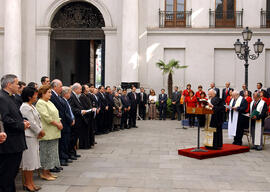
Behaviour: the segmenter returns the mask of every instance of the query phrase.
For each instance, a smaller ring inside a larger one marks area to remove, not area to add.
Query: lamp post
[[[256,60],[263,51],[264,45],[258,38],[257,42],[252,46],[254,46],[254,50],[255,54],[250,54],[250,48],[248,44],[252,37],[253,32],[247,27],[246,28],[242,33],[243,38],[243,42],[242,44],[238,38],[234,45],[235,49],[235,52],[240,60],[244,60],[245,62],[244,67],[245,65],[245,83],[248,90],[248,65],[249,67],[248,61],[249,59],[254,60]]]

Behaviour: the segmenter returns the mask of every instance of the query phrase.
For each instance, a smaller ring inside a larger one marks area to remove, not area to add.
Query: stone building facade
[[[155,63],[161,59],[167,62],[172,59],[179,60],[181,65],[189,65],[186,69],[174,71],[174,85],[178,85],[182,88],[188,83],[192,84],[194,89],[199,84],[203,85],[204,89],[208,88],[210,82],[215,82],[217,87],[223,87],[226,81],[230,81],[232,87],[239,89],[244,81],[244,62],[239,60],[234,52],[233,43],[239,38],[244,27],[249,26],[253,32],[253,37],[250,44],[253,53],[253,43],[259,38],[265,43],[265,49],[258,59],[250,62],[249,71],[249,89],[254,90],[257,82],[262,82],[265,87],[270,87],[270,24],[270,6],[268,0],[118,0],[0,0],[0,74],[15,73],[25,82],[34,81],[39,82],[41,76],[46,75],[63,79],[66,85],[78,81],[84,83],[88,81],[101,83],[107,85],[119,85],[123,82],[140,82],[141,86],[148,88],[155,88],[158,92],[161,87],[166,87],[167,77],[157,68]],[[97,80],[98,72],[101,79]]]

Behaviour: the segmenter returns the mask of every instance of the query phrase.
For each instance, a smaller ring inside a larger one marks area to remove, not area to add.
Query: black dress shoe
[[[57,169],[61,171],[62,169],[63,171],[63,167],[54,167]]]
[[[54,169],[50,169],[50,173],[51,172],[57,173],[61,171],[60,170],[56,168],[52,168]]]
[[[72,155],[72,156],[69,157],[70,160],[77,160],[77,158],[76,157]]]
[[[69,159],[65,161],[68,163],[72,163],[73,161]]]
[[[82,156],[77,154],[76,153],[75,157],[80,158]]]
[[[68,166],[68,163],[66,162],[60,162],[60,165],[63,166]],[[60,173],[60,170],[59,171]],[[51,172],[52,172],[52,171],[51,170]]]
[[[138,128],[138,126],[133,126],[134,128]]]
[[[97,144],[97,142],[93,143],[96,144]]]

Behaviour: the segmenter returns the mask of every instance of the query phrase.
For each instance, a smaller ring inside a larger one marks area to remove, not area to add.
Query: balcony
[[[231,11],[223,12],[211,11],[211,8],[209,11],[209,27],[212,28],[242,28],[243,24],[243,9],[240,11]]]
[[[159,9],[159,27],[162,28],[176,28],[180,27],[183,28],[187,27],[191,27],[191,20],[192,10],[188,11],[177,12],[173,11],[160,11]]]
[[[261,28],[270,28],[270,11],[267,11],[261,10],[261,17],[260,22]]]

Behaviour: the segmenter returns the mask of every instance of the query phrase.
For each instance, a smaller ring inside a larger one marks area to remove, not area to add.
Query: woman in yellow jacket
[[[49,100],[51,96],[51,88],[48,84],[40,87],[38,91],[38,95],[39,99],[36,105],[36,107],[40,115],[41,119],[42,127],[46,135],[40,140],[40,159],[42,170],[41,178],[50,181],[54,180],[58,177],[52,174],[51,174],[49,170],[60,166],[58,151],[58,141],[61,136],[61,131],[63,128],[62,124],[60,120],[58,111],[54,104]]]

